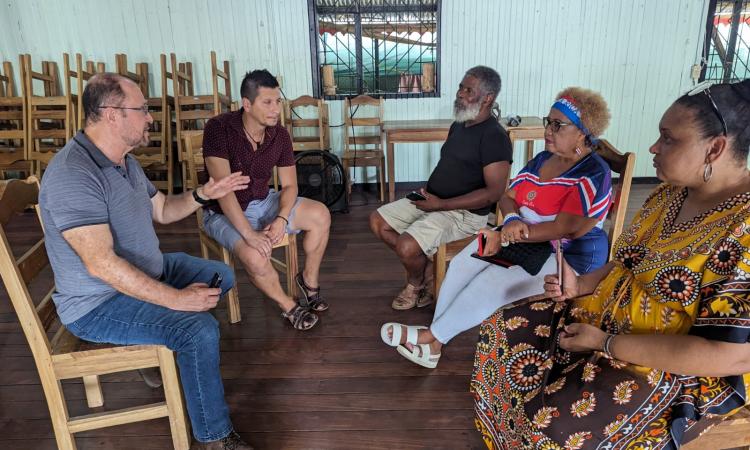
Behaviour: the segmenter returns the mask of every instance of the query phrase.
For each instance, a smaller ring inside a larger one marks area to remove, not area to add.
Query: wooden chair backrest
[[[189,173],[188,180],[190,185],[185,188],[192,189],[198,188],[198,172],[203,171],[204,169],[204,160],[202,151],[203,135],[203,131],[190,131],[183,136],[187,165]]]
[[[361,150],[364,147],[369,150],[382,150],[382,128],[384,113],[384,99],[364,95],[360,95],[352,99],[346,98],[344,102],[343,114],[344,128],[344,152],[354,151],[354,146]],[[360,136],[368,136],[364,139]]]
[[[211,51],[210,55],[211,63],[211,73],[213,90],[214,106],[214,110],[217,114],[231,110],[232,106],[231,83],[229,61],[225,60],[222,63],[222,69],[219,69],[217,63],[217,59],[215,51]],[[224,88],[223,94],[220,92],[220,83],[223,82]]]
[[[631,152],[621,153],[610,143],[602,138],[594,151],[607,162],[611,170],[618,175],[618,179],[612,186],[612,199],[613,203],[608,213],[608,217],[611,222],[609,232],[610,252],[623,229],[632,180],[635,162],[635,154]]]
[[[308,95],[303,95],[293,100],[286,102],[284,106],[284,123],[292,139],[295,150],[326,150],[330,148],[328,127],[329,123],[328,104],[321,99],[317,99]],[[295,145],[295,137],[299,139],[301,137],[300,132],[303,133],[305,138],[302,146]],[[313,142],[315,137],[318,142]]]
[[[74,135],[74,129],[71,119],[69,99],[60,88],[60,81],[56,62],[42,61],[42,72],[34,71],[30,54],[21,55],[23,81],[26,91],[27,118],[28,153],[28,158],[48,163],[54,153],[63,147],[66,141]],[[41,82],[42,90],[35,91],[36,82]]]
[[[2,64],[2,72],[0,72],[0,97],[7,98],[20,97],[18,93],[18,89],[16,86],[15,79],[13,71],[12,63],[8,61],[4,61]]]
[[[40,369],[47,365],[51,371],[51,364],[39,364],[40,361],[49,362],[57,343],[70,336],[64,327],[60,326],[52,295],[55,288],[53,284],[39,302],[35,302],[30,292],[29,285],[48,265],[49,261],[44,243],[43,231],[39,230],[40,239],[33,244],[23,255],[16,259],[8,241],[5,230],[9,222],[31,205],[39,212],[38,201],[39,186],[37,178],[31,177],[26,180],[10,180],[2,182],[4,189],[0,195],[0,274],[34,356]],[[51,342],[47,336],[57,325],[57,332]]]
[[[150,140],[147,145],[133,150],[132,153],[141,163],[145,167],[154,164],[166,164],[169,159],[169,155],[172,147],[171,136],[172,138],[172,114],[174,102],[174,98],[169,95],[169,85],[168,80],[172,78],[172,74],[168,71],[167,62],[167,58],[165,54],[160,54],[160,76],[159,80],[160,84],[161,95],[157,97],[146,97],[146,101],[153,120],[150,130]]]
[[[72,68],[69,54],[63,53],[63,74],[65,82],[65,92],[69,105],[69,119],[71,122],[71,129],[75,130],[83,127],[84,114],[83,103],[81,98],[86,82],[97,73],[105,72],[105,64],[101,62],[86,61],[85,67],[80,53],[75,54],[75,70]],[[76,88],[73,94],[73,82],[74,78]]]
[[[125,77],[135,82],[139,87],[145,98],[150,98],[149,83],[149,74],[148,63],[143,62],[135,64],[135,72],[132,72],[128,69],[127,54],[115,54],[116,66],[116,72],[120,75]]]
[[[0,166],[27,159],[26,118],[26,100],[24,96],[25,90],[22,83],[20,95],[14,77],[12,63],[6,60],[2,65],[2,72],[0,72],[0,121],[4,122],[0,129]],[[6,153],[7,150],[14,154]]]

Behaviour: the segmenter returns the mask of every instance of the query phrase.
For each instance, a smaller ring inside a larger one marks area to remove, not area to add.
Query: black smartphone
[[[413,191],[406,195],[406,198],[412,201],[417,201],[426,200],[426,197],[420,193],[416,191]]]
[[[218,288],[222,282],[224,280],[223,279],[220,273],[216,272],[209,283],[208,287],[211,288]]]

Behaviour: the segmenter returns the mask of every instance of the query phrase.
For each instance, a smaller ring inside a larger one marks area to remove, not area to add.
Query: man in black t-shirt
[[[396,252],[408,272],[408,283],[393,301],[392,306],[397,311],[426,306],[434,301],[432,290],[432,265],[428,258],[434,254],[440,244],[462,239],[473,234],[486,225],[488,213],[504,192],[512,160],[512,146],[508,136],[491,112],[501,86],[500,75],[490,67],[478,66],[467,71],[459,86],[454,104],[455,122],[451,125],[447,139],[441,149],[441,156],[426,185],[419,193],[426,199],[420,200],[401,199],[383,206],[370,215],[370,227],[377,236]]]

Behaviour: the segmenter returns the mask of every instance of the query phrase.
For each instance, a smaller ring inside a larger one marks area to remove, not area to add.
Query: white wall
[[[648,147],[656,138],[659,118],[668,105],[691,85],[690,68],[700,57],[708,0],[442,0],[441,33],[441,98],[386,100],[386,119],[449,118],[455,89],[465,70],[480,63],[496,68],[504,80],[499,100],[504,114],[545,115],[556,93],[566,86],[576,85],[599,90],[609,102],[613,123],[605,135],[617,148],[638,154],[635,176],[654,176]],[[0,57],[16,62],[18,53],[29,52],[36,62],[48,58],[62,62],[62,52],[82,53],[85,59],[105,61],[109,69],[114,69],[114,53],[126,52],[132,62],[151,62],[151,73],[158,71],[159,53],[175,52],[179,59],[193,61],[199,93],[210,93],[208,78],[210,69],[209,51],[215,50],[220,59],[230,59],[236,99],[239,81],[246,70],[264,67],[283,77],[283,90],[291,98],[312,92],[307,0],[7,0],[0,5]],[[439,144],[401,144],[396,148],[396,181],[425,181],[439,156]],[[331,123],[341,123],[341,102],[331,102]],[[334,151],[341,150],[340,129],[332,129]],[[516,159],[521,159],[521,145],[517,146]],[[371,171],[369,181],[376,181]]]

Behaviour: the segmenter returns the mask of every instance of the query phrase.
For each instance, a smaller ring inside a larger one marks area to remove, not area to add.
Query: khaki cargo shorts
[[[424,253],[428,256],[433,256],[440,244],[463,239],[475,233],[487,224],[488,216],[475,214],[465,210],[460,210],[429,212],[422,211],[415,207],[410,200],[404,198],[379,207],[377,211],[392,228],[400,234],[406,232],[415,239]]]

